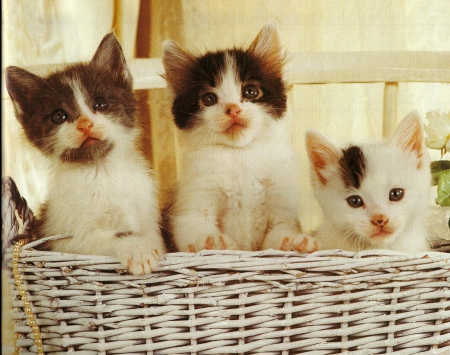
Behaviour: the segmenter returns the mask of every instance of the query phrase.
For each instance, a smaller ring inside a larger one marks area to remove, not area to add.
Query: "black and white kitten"
[[[264,27],[248,49],[221,50],[196,56],[186,52],[173,42],[167,40],[163,45],[163,62],[166,72],[166,78],[176,97],[171,108],[179,132],[181,148],[181,171],[175,197],[169,213],[169,229],[178,250],[194,252],[203,249],[225,249],[258,250],[268,248],[309,252],[318,248],[315,240],[303,233],[298,218],[299,207],[298,190],[297,159],[291,147],[286,123],[283,119],[286,108],[286,90],[282,76],[284,57],[281,47],[279,35],[275,27],[269,25]]]
[[[385,249],[403,252],[415,253],[429,250],[425,220],[428,208],[431,179],[428,153],[424,143],[424,134],[420,118],[416,112],[412,112],[401,121],[390,141],[365,142],[342,148],[317,131],[309,130],[306,136],[306,145],[311,167],[311,175],[316,197],[324,213],[324,222],[318,229],[315,235],[319,240],[323,249],[342,249],[356,251],[371,249]]]
[[[132,86],[132,79],[119,43],[112,33],[104,37],[91,62],[71,65],[44,78],[17,67],[7,67],[6,72],[6,85],[15,108],[17,118],[20,122],[28,140],[52,160],[49,181],[49,195],[40,212],[36,229],[37,238],[66,233],[74,236],[69,239],[54,241],[47,247],[53,251],[72,253],[116,256],[134,274],[149,273],[154,269],[165,250],[159,227],[159,209],[156,196],[156,186],[150,169],[137,144],[140,132],[136,120],[136,101]]]

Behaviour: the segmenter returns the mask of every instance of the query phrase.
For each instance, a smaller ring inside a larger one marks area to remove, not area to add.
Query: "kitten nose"
[[[386,216],[379,214],[378,215],[374,215],[371,220],[371,223],[376,226],[378,227],[382,227],[386,225],[387,224],[389,220]]]
[[[236,104],[227,104],[226,107],[226,114],[231,117],[234,118],[236,118],[239,114],[241,111],[240,107]]]
[[[94,125],[92,121],[87,118],[82,116],[77,121],[77,130],[85,134],[89,133],[93,126]]]

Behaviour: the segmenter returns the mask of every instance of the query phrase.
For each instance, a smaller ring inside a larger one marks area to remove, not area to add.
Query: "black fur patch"
[[[115,235],[115,237],[120,238],[132,236],[135,234],[131,231],[127,231],[125,232],[117,232]]]
[[[106,139],[102,141],[97,141],[94,145],[86,147],[72,148],[65,149],[63,153],[61,154],[60,159],[65,162],[78,163],[83,163],[87,164],[92,163],[97,163],[101,159],[105,157],[113,150],[114,144]]]
[[[263,104],[271,115],[276,118],[281,118],[286,110],[286,91],[285,86],[278,68],[272,68],[265,63],[262,62],[262,59],[256,57],[250,52],[245,52],[238,50],[234,50],[231,52],[235,58],[237,69],[241,82],[255,81],[259,83],[262,91],[263,91],[263,96],[256,102]]]
[[[341,176],[343,180],[346,187],[352,187],[358,189],[361,185],[361,183],[365,175],[366,165],[366,160],[362,151],[359,147],[355,146],[351,146],[343,151],[343,155],[339,161],[339,165],[341,169]]]

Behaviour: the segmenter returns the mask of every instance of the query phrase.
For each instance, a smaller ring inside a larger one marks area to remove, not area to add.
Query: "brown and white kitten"
[[[311,130],[306,135],[307,150],[311,166],[311,175],[316,197],[324,213],[324,222],[318,229],[316,235],[323,249],[343,249],[353,251],[369,249],[383,249],[414,253],[429,250],[425,220],[426,212],[428,207],[431,176],[428,153],[424,143],[424,134],[421,122],[415,111],[402,120],[390,141],[372,142],[352,145],[341,148],[319,132]]]
[[[269,25],[264,27],[248,49],[221,50],[196,56],[186,52],[173,42],[167,40],[163,45],[163,62],[166,72],[166,79],[176,96],[171,109],[179,132],[181,147],[181,171],[174,201],[169,211],[169,229],[178,250],[194,252],[203,249],[225,249],[258,250],[268,248],[309,252],[317,248],[315,240],[302,232],[298,218],[299,206],[298,192],[297,159],[290,145],[287,125],[283,118],[286,108],[286,90],[282,76],[284,57],[276,27]]]
[[[53,251],[72,253],[116,256],[134,274],[150,273],[166,250],[159,229],[159,209],[156,196],[156,186],[150,169],[137,144],[140,133],[136,120],[136,101],[132,86],[132,79],[119,43],[112,33],[104,37],[90,62],[70,65],[45,77],[37,76],[19,67],[7,67],[6,72],[6,85],[15,108],[17,118],[20,122],[28,140],[52,160],[49,181],[49,195],[40,212],[35,232],[38,238],[60,234],[72,234],[70,239],[53,241],[47,247]]]

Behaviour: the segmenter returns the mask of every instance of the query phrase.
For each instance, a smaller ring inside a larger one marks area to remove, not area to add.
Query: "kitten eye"
[[[364,202],[361,197],[356,195],[353,195],[347,198],[347,203],[348,203],[350,207],[354,208],[358,208],[363,206],[364,204]]]
[[[61,109],[57,109],[52,115],[51,120],[56,124],[61,124],[67,120],[68,119],[68,115],[65,111]]]
[[[218,100],[216,95],[214,93],[210,92],[203,94],[201,98],[202,103],[206,106],[211,106],[217,103]]]
[[[404,190],[400,188],[395,188],[391,190],[389,194],[389,200],[395,202],[399,201],[403,198],[404,194]]]
[[[244,87],[242,93],[244,98],[249,99],[254,99],[258,97],[260,92],[259,92],[258,88],[254,85],[248,85]]]
[[[106,101],[103,97],[98,97],[96,98],[95,98],[93,107],[94,111],[104,111],[108,106],[108,105]]]

